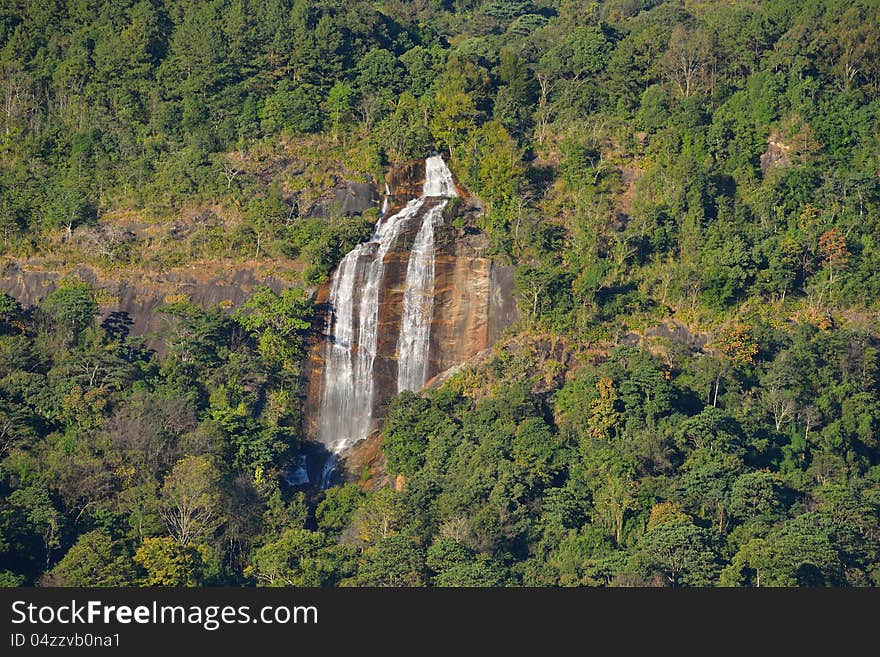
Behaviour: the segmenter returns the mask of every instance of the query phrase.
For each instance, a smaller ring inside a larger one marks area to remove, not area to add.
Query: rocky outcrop
[[[485,236],[474,228],[456,227],[452,223],[468,226],[469,220],[480,208],[462,193],[462,198],[452,201],[444,213],[443,224],[435,228],[435,279],[427,378],[431,378],[487,349],[517,316],[513,297],[513,268],[494,262],[487,254],[489,244]],[[394,247],[389,250],[384,260],[385,272],[379,295],[378,332],[378,349],[373,368],[376,394],[374,399],[373,416],[380,419],[386,415],[388,404],[397,391],[397,353],[401,314],[411,247],[419,227],[419,221],[413,221],[402,230]],[[311,346],[305,369],[305,435],[316,438],[324,370],[324,339],[316,339]],[[386,178],[393,195],[391,213],[419,195],[424,177],[424,161],[393,169]],[[322,310],[316,326],[318,337],[325,331],[328,291],[326,286],[318,292],[317,302]]]
[[[378,207],[379,198],[373,185],[369,183],[354,183],[350,182],[335,190],[332,198],[319,202],[310,209],[308,216],[326,218],[336,215],[350,216],[360,214],[372,207]]]
[[[255,264],[201,269],[180,268],[163,272],[141,272],[130,270],[115,276],[83,264],[67,274],[42,269],[37,265],[26,265],[10,260],[0,271],[0,290],[6,291],[24,306],[33,306],[56,288],[63,277],[69,276],[86,282],[98,291],[101,321],[111,316],[127,325],[131,334],[145,336],[148,346],[162,353],[165,343],[156,334],[166,327],[166,319],[153,311],[172,298],[184,298],[203,307],[220,305],[228,309],[235,308],[247,299],[255,286],[265,285],[279,292],[288,286],[275,270]]]
[[[410,200],[420,196],[425,177],[425,160],[414,160],[391,168],[386,175],[385,182],[392,195],[392,205],[401,207]]]
[[[484,255],[488,245],[483,235],[468,235],[445,226],[445,238],[439,243],[435,264],[435,284],[434,315],[432,325],[429,378],[472,357],[495,342],[502,330],[516,319],[516,309],[513,300],[513,267],[499,265]]]
[[[632,331],[622,336],[619,340],[620,344],[643,347],[658,355],[665,355],[669,350],[671,345],[675,345],[692,352],[699,352],[706,346],[710,338],[709,333],[702,331],[694,331],[686,325],[674,319],[670,319],[656,324],[638,332]]]
[[[767,150],[760,155],[760,164],[762,172],[766,173],[770,168],[777,167],[787,167],[791,165],[790,150],[790,146],[782,141],[781,137],[777,132],[773,131],[768,138]]]

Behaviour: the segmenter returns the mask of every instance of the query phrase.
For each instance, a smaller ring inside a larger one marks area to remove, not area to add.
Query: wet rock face
[[[435,259],[434,293],[427,375],[428,380],[445,370],[468,359],[491,345],[516,315],[512,296],[513,268],[494,265],[486,256],[456,254],[457,239],[451,235],[445,242],[438,244]],[[401,239],[401,246],[393,250],[386,259],[385,281],[380,296],[378,352],[374,367],[377,394],[373,411],[375,417],[384,417],[390,399],[397,394],[397,362],[401,312],[409,253],[404,246],[413,238],[411,227]]]

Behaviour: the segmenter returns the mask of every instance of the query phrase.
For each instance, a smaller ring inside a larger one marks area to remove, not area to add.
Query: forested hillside
[[[5,0],[0,8],[0,266],[53,268],[64,279],[33,308],[0,295],[0,580],[5,585],[880,586],[880,4],[873,0],[660,1],[490,0],[180,0]],[[517,321],[491,351],[421,394],[403,393],[393,401],[380,441],[389,487],[367,478],[321,491],[298,491],[284,480],[301,450],[301,363],[315,323],[314,294],[347,251],[369,236],[377,211],[348,216],[326,202],[341,183],[381,181],[388,166],[442,152],[461,185],[484,210],[469,228],[485,232],[497,262],[516,266]],[[156,312],[168,320],[157,351],[103,309],[108,301],[76,276],[79,263],[116,274],[219,261],[232,270],[246,261],[286,262],[297,277],[282,294],[259,287],[242,307],[201,308],[184,296],[170,297]],[[172,229],[183,215],[200,217],[184,236]]]

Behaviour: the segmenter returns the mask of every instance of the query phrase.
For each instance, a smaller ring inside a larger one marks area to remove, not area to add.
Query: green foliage
[[[257,287],[251,296],[234,314],[234,319],[246,329],[255,335],[258,341],[258,351],[266,363],[287,371],[295,372],[302,355],[302,335],[311,325],[309,321],[312,313],[311,303],[302,288],[287,288],[279,295],[266,287]]]
[[[413,393],[405,391],[395,399],[387,417],[382,439],[382,448],[387,460],[388,472],[396,473],[411,474],[418,470],[423,464],[423,453],[432,437],[452,436],[456,425],[438,409],[434,409],[428,400],[423,399]]]
[[[462,146],[455,160],[466,183],[487,202],[487,212],[482,227],[496,244],[503,243],[505,235],[509,234],[510,219],[516,210],[524,168],[521,153],[515,142],[500,123],[491,120],[470,134],[470,138]]]
[[[421,548],[401,534],[393,534],[383,538],[364,552],[364,560],[359,566],[356,578],[357,584],[363,586],[396,587],[409,587],[425,585],[425,557]]]
[[[102,530],[94,530],[81,535],[64,557],[46,576],[51,585],[56,586],[98,587],[103,586],[124,586],[134,581],[134,569],[130,557],[119,553],[119,548],[108,533]]]
[[[218,473],[208,458],[195,456],[186,456],[177,462],[164,480],[161,492],[162,505],[161,514],[167,525],[169,532],[183,547],[205,536],[209,536],[216,526],[215,518],[219,495],[217,488]]]
[[[185,546],[168,537],[146,538],[134,555],[133,559],[147,573],[139,583],[144,586],[195,587],[203,584],[202,577],[203,562],[202,553],[197,546]]]
[[[398,99],[393,112],[383,121],[376,128],[380,144],[392,161],[402,161],[408,158],[420,156],[427,152],[431,144],[431,135],[428,128],[425,124],[422,104],[412,95],[408,91],[404,91]]]
[[[262,130],[267,133],[274,133],[284,130],[289,130],[295,133],[303,134],[316,131],[320,128],[322,119],[320,89],[313,85],[305,84],[294,87],[285,80],[272,95],[267,98],[260,114]]]
[[[327,586],[335,584],[343,574],[347,558],[350,558],[350,551],[343,546],[328,541],[323,533],[297,529],[288,529],[283,531],[278,539],[259,548],[255,552],[252,563],[244,573],[255,577],[259,585],[272,586]]]
[[[657,570],[665,577],[670,585],[675,586],[681,585],[700,586],[708,585],[714,578],[717,567],[717,558],[712,549],[710,537],[705,530],[687,521],[678,521],[662,524],[649,531],[642,537],[636,558],[643,558],[648,568]]]
[[[316,520],[320,529],[327,532],[338,533],[351,523],[352,516],[362,503],[365,497],[363,490],[357,484],[347,484],[345,485],[328,489],[325,497],[318,505],[315,511]]]
[[[79,282],[72,282],[55,288],[43,301],[42,309],[53,323],[57,330],[70,339],[76,339],[92,322],[97,312],[97,305],[95,299],[94,292],[87,284]]]
[[[442,148],[465,191],[452,226],[473,245],[482,230],[497,264],[512,264],[519,318],[485,359],[462,369],[438,390],[396,397],[384,425],[380,448],[395,489],[348,485],[308,497],[287,489],[282,475],[300,456],[300,366],[313,324],[312,298],[302,289],[256,290],[240,309],[204,308],[177,294],[156,310],[157,353],[97,317],[104,300],[87,285],[64,278],[33,310],[0,293],[0,583],[191,585],[618,585],[877,586],[880,579],[880,403],[877,315],[880,286],[878,146],[878,9],[873,2],[751,3],[493,1],[448,3],[269,2],[249,11],[242,2],[155,2],[4,8],[0,32],[0,249],[13,265],[71,270],[83,260],[110,270],[107,279],[217,257],[298,259],[305,286],[322,286],[344,254],[371,235],[376,213],[308,212],[335,185]],[[209,206],[191,237],[177,232],[177,220]],[[141,223],[149,247],[133,248],[127,226],[131,214]],[[151,246],[168,217],[173,245]]]
[[[246,328],[223,313],[175,299],[160,310],[170,321],[167,332],[170,354],[161,357],[119,334],[111,324],[95,325],[95,295],[87,285],[62,285],[43,302],[41,312],[31,312],[5,299],[0,340],[3,367],[0,371],[0,537],[0,552],[11,581],[63,585],[200,585],[210,582],[241,583],[250,550],[261,536],[304,525],[307,513],[302,497],[288,494],[283,500],[277,486],[281,470],[297,453],[297,412],[290,401],[288,364],[271,353],[264,361],[259,332],[292,330],[282,337],[284,349],[299,350],[298,334],[312,311],[308,300],[296,289],[278,295],[259,289],[240,319],[255,331],[252,341]]]

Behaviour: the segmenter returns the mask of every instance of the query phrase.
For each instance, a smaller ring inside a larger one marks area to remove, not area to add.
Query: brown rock
[[[772,167],[786,167],[791,165],[791,161],[789,156],[790,146],[784,143],[779,134],[773,131],[768,138],[768,145],[767,149],[760,157],[760,165],[763,172],[765,172]]]
[[[503,330],[517,317],[513,297],[513,267],[496,264],[486,255],[489,245],[485,235],[473,230],[453,228],[447,216],[446,223],[436,228],[435,275],[428,380],[492,346]],[[397,345],[410,247],[419,228],[418,222],[413,222],[401,232],[396,245],[386,254],[383,284],[379,294],[379,322],[378,351],[373,367],[376,394],[373,416],[380,420],[386,415],[388,404],[397,391]],[[317,300],[321,311],[305,368],[304,433],[308,438],[316,439],[323,379],[327,300],[330,286],[326,285],[318,292]],[[393,208],[399,206],[420,194],[424,173],[424,161],[417,161],[393,168],[387,177],[394,196]],[[462,213],[473,211],[473,204],[464,199],[457,205]],[[362,462],[363,456],[358,456],[348,462],[349,473],[354,477],[355,462]],[[350,451],[351,455],[359,454],[365,447],[359,446]]]

